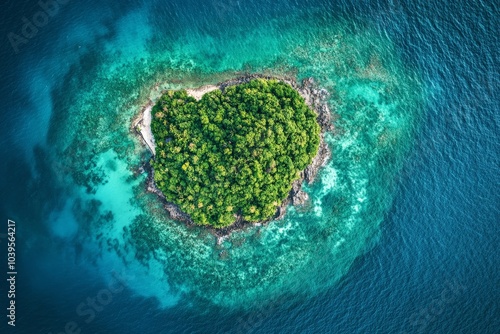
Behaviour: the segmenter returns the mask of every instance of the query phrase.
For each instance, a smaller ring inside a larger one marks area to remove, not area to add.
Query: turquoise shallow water
[[[112,43],[104,44],[94,67],[71,71],[57,99],[66,120],[49,135],[49,144],[59,148],[57,160],[70,170],[70,184],[75,180],[83,187],[75,190],[74,195],[81,203],[78,211],[87,209],[88,203],[100,203],[77,224],[87,227],[88,234],[80,241],[104,259],[95,264],[102,268],[112,261],[118,268],[129,271],[132,265],[141,273],[147,265],[152,268],[147,286],[140,282],[130,283],[136,293],[149,295],[152,284],[160,305],[170,306],[186,295],[223,306],[252,307],[252,303],[268,302],[289,293],[315,294],[332,285],[345,273],[354,259],[368,249],[377,236],[379,225],[392,200],[391,185],[412,140],[412,133],[418,123],[419,102],[423,92],[416,75],[400,64],[390,41],[377,34],[369,25],[358,27],[352,23],[337,21],[319,11],[282,17],[276,16],[266,24],[251,28],[246,25],[212,34],[203,31],[203,24],[166,40],[168,50],[157,47],[161,42],[151,38],[152,29],[147,20],[147,8],[127,15],[118,22],[118,32]],[[337,116],[336,130],[327,137],[334,157],[322,171],[317,182],[308,187],[312,206],[307,210],[291,208],[284,220],[234,234],[221,245],[216,247],[214,237],[202,229],[194,229],[168,220],[158,200],[144,192],[144,179],[135,182],[131,171],[149,155],[129,134],[130,120],[147,100],[158,95],[158,90],[148,93],[156,82],[168,89],[217,82],[244,72],[290,75],[299,79],[312,76],[331,93],[330,103]],[[137,36],[131,46],[124,33]],[[98,247],[104,243],[112,243],[111,250]],[[110,219],[101,222],[108,211]],[[62,211],[62,219],[67,219],[66,211]],[[88,222],[88,215],[96,222]]]
[[[495,301],[479,293],[470,305],[464,301],[478,286],[472,277],[483,277],[486,287],[495,287],[498,260],[487,255],[496,253],[498,197],[493,192],[499,178],[484,182],[498,161],[498,100],[491,99],[495,86],[491,56],[478,53],[473,42],[466,51],[478,55],[477,70],[484,83],[462,83],[473,96],[448,93],[455,86],[460,87],[471,64],[448,60],[451,55],[460,60],[454,27],[438,15],[434,24],[426,21],[433,9],[398,3],[356,6],[345,3],[258,2],[246,5],[235,1],[198,3],[189,1],[109,4],[68,5],[14,58],[13,82],[4,92],[11,111],[2,140],[9,149],[5,174],[17,180],[28,180],[20,187],[4,186],[11,190],[2,205],[6,215],[23,223],[21,261],[25,271],[36,278],[20,280],[26,297],[37,301],[19,316],[24,323],[43,306],[55,316],[38,321],[37,331],[57,331],[73,320],[86,332],[167,332],[330,331],[334,328],[354,332],[425,331],[448,319],[455,327],[459,318],[472,319],[467,310],[476,306],[488,325],[481,331],[487,333],[498,309]],[[330,93],[329,105],[335,113],[335,131],[326,136],[333,155],[313,184],[304,186],[312,201],[306,208],[290,208],[283,220],[235,233],[218,247],[213,236],[200,228],[190,228],[169,219],[155,196],[145,192],[145,175],[136,171],[151,155],[130,132],[130,122],[148,100],[159,96],[161,89],[191,87],[219,82],[245,73],[262,73],[302,78],[312,77]],[[105,288],[118,272],[127,285],[92,321],[75,311],[80,303]],[[436,299],[443,305],[437,321],[419,314]],[[438,299],[451,281],[460,302]],[[437,41],[440,29],[449,29],[451,38]],[[122,327],[125,319],[134,320],[126,330]],[[483,204],[467,198],[487,198]],[[457,30],[469,35],[468,25]],[[470,262],[475,275],[467,275]],[[361,321],[352,320],[359,311]],[[456,20],[466,22],[461,13]]]

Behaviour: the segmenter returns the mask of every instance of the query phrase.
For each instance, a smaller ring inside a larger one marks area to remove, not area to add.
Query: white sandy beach
[[[219,87],[214,85],[208,85],[193,89],[186,89],[186,90],[188,94],[189,95],[193,97],[197,100],[200,100],[204,94],[215,90],[219,89]]]
[[[154,156],[155,154],[155,143],[153,135],[151,129],[151,110],[153,106],[151,103],[144,108],[142,115],[142,118],[140,119],[136,125],[139,126],[141,135],[146,144]]]

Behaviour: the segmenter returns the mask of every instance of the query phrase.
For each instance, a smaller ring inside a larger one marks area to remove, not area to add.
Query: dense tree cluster
[[[238,215],[251,222],[264,220],[273,216],[291,189],[292,182],[298,178],[300,172],[309,164],[318,151],[320,128],[316,120],[316,114],[306,106],[303,98],[290,85],[274,80],[255,79],[249,82],[227,87],[224,92],[217,90],[205,94],[199,102],[187,95],[185,90],[169,91],[162,96],[152,110],[152,130],[156,144],[156,155],[153,162],[155,183],[169,201],[175,203],[198,224],[222,227],[232,224]]]

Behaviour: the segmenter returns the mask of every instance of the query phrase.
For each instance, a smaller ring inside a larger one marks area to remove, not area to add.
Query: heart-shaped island
[[[157,187],[154,192],[165,198],[167,209],[173,218],[220,229],[233,225],[264,222],[283,216],[287,204],[301,204],[308,196],[300,190],[303,179],[312,181],[317,170],[330,155],[322,136],[324,125],[329,126],[329,111],[325,104],[318,103],[322,91],[302,86],[299,91],[286,81],[264,78],[243,78],[215,86],[208,92],[196,95],[196,91],[176,90],[166,91],[152,108],[148,109],[150,119],[150,127],[154,140],[150,145],[154,154],[151,164],[153,177],[149,188]]]

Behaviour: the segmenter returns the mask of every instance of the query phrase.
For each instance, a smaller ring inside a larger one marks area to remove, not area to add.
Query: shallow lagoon
[[[148,27],[134,26],[144,50],[139,56],[110,48],[93,59],[92,68],[74,68],[67,76],[62,90],[55,96],[66,119],[53,126],[50,143],[56,148],[56,158],[70,170],[73,177],[82,187],[73,190],[73,195],[79,203],[75,216],[92,217],[92,222],[80,220],[79,225],[88,232],[83,241],[85,251],[100,254],[95,266],[104,267],[113,259],[113,266],[129,273],[131,266],[149,278],[147,286],[138,281],[129,285],[139,295],[155,295],[165,307],[184,296],[230,307],[251,307],[253,303],[270,302],[287,294],[313,295],[335,284],[358,256],[369,250],[379,233],[379,225],[391,204],[396,175],[409,148],[419,119],[419,107],[422,91],[414,73],[402,65],[390,41],[378,35],[367,26],[336,22],[320,11],[313,16],[278,17],[264,25],[247,30],[243,26],[213,35],[199,31],[186,31],[187,36],[168,39],[169,47],[161,50],[157,39],[150,39]],[[312,185],[305,187],[311,199],[311,207],[306,210],[291,208],[283,220],[235,233],[222,244],[216,247],[214,237],[201,228],[190,228],[169,220],[157,199],[144,191],[144,175],[139,176],[133,173],[150,154],[130,135],[130,122],[143,104],[160,93],[162,88],[186,88],[219,82],[239,73],[263,73],[294,76],[299,79],[312,76],[331,94],[329,104],[336,114],[335,131],[326,137],[334,156]],[[122,40],[118,34],[115,42]]]

